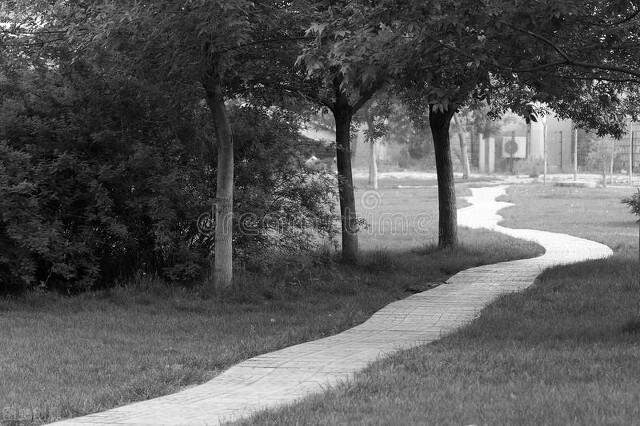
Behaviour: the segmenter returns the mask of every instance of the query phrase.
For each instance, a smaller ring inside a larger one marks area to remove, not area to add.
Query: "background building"
[[[547,117],[545,123],[541,120],[527,124],[524,119],[509,117],[495,134],[488,137],[481,135],[470,135],[472,163],[480,172],[510,172],[513,163],[516,172],[528,171],[521,169],[541,167],[544,157],[545,145],[544,136],[546,127],[547,168],[549,173],[573,173],[577,153],[577,165],[580,170],[596,170],[590,159],[589,154],[598,142],[612,145],[614,156],[613,172],[627,172],[631,162],[635,173],[640,172],[640,122],[627,122],[627,134],[618,140],[611,137],[599,137],[582,129],[577,129],[571,120],[562,120],[555,117]],[[517,146],[517,149],[509,150],[509,145]]]

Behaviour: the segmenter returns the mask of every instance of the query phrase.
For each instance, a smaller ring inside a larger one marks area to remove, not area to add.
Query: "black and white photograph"
[[[437,426],[640,425],[640,0],[0,0],[0,426],[432,425]]]

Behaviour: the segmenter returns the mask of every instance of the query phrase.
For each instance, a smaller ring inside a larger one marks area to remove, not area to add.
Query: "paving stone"
[[[471,268],[449,278],[445,284],[388,305],[364,323],[337,335],[298,345],[255,357],[232,367],[210,381],[174,394],[128,405],[103,412],[55,423],[56,426],[101,425],[215,425],[247,416],[258,410],[289,404],[312,393],[321,392],[348,379],[374,361],[400,350],[431,342],[457,329],[477,317],[480,310],[500,295],[521,290],[532,284],[536,276],[550,266],[606,257],[613,253],[609,247],[595,242],[562,234],[534,230],[505,228],[497,224],[502,218],[496,212],[512,204],[494,200],[505,193],[504,185],[485,188],[474,188],[468,200],[471,205],[458,211],[458,221],[461,226],[490,229],[517,238],[533,241],[545,247],[546,253],[539,257]]]

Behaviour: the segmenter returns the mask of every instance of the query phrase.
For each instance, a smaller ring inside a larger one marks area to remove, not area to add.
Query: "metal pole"
[[[631,186],[633,181],[633,130],[632,128],[629,134],[629,186]]]
[[[631,168],[630,166],[631,176],[633,173],[633,167],[635,163],[635,155],[634,144],[634,132],[632,127],[631,136]]]
[[[514,173],[514,153],[512,152],[510,152],[510,171],[513,176]],[[512,131],[512,137],[511,141],[515,144],[515,131]]]
[[[527,123],[526,142],[526,151],[525,158],[529,159],[530,158],[531,142],[531,122]]]
[[[573,165],[574,181],[578,180],[577,179],[578,167],[577,155],[578,151],[577,147],[578,145],[578,131],[577,126],[574,130],[574,146]]]
[[[563,131],[559,131],[560,152],[560,169],[562,173],[564,172],[563,161]]]
[[[546,185],[547,175],[547,128],[546,119],[547,118],[543,119],[543,185]]]

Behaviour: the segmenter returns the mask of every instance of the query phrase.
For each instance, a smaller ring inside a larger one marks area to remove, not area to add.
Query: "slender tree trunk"
[[[370,186],[374,189],[378,189],[378,172],[376,147],[377,145],[375,139],[372,138],[370,145],[370,153],[369,182]]]
[[[574,181],[577,181],[578,167],[578,129],[577,126],[574,130],[574,142],[573,163],[573,175]]]
[[[546,185],[547,175],[547,165],[548,167],[547,158],[547,129],[546,118],[543,118],[543,185]]]
[[[202,79],[202,83],[206,93],[206,100],[212,114],[217,144],[217,179],[215,208],[215,225],[213,271],[213,289],[218,290],[231,287],[233,278],[232,271],[233,260],[232,255],[233,190],[234,166],[233,138],[224,99],[222,85],[214,73]]]
[[[351,151],[350,149],[351,160],[352,165],[356,160],[357,151],[359,143],[360,135],[363,133],[361,127],[358,127],[358,131],[357,134],[356,139],[351,145],[350,143]]]
[[[333,110],[336,126],[336,140],[337,162],[339,192],[342,233],[342,261],[349,263],[353,263],[357,262],[358,251],[357,220],[355,205],[355,199],[351,164],[350,131],[351,122],[353,113],[346,97],[341,95],[338,99]]]
[[[433,136],[438,185],[439,217],[439,240],[438,247],[443,248],[454,247],[458,245],[457,228],[457,218],[456,199],[451,152],[449,129],[454,112],[451,107],[449,111],[434,111],[430,104],[429,115],[430,127]]]
[[[614,169],[615,149],[615,144],[612,139],[611,144],[611,149],[610,168],[610,178],[609,183],[612,184],[613,184],[613,173]]]
[[[368,130],[370,135],[369,138],[369,179],[369,185],[373,187],[373,189],[378,189],[378,172],[376,151],[376,140],[374,136],[373,137],[374,125],[373,120],[371,116],[367,115],[366,118]]]
[[[463,170],[463,174],[462,179],[468,179],[470,174],[470,166],[467,148],[464,138],[463,130],[457,115],[454,115],[453,119],[455,124],[457,128],[457,133],[458,135],[461,154],[461,159]]]

